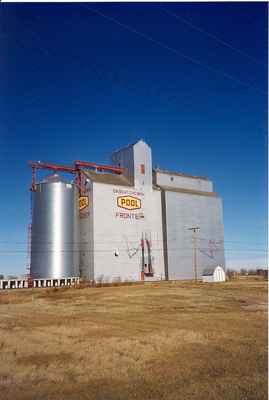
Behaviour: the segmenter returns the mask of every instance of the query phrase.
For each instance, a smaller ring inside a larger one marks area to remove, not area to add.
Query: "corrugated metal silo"
[[[79,276],[79,229],[78,192],[75,185],[67,182],[57,174],[48,176],[44,181],[36,185],[36,190],[33,194],[32,236],[31,247],[31,274],[32,278],[41,278],[56,279],[74,276]]]

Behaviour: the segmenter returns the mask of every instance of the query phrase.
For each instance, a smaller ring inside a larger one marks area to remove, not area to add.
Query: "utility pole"
[[[141,245],[142,253],[142,258],[141,275],[141,280],[144,281],[145,271],[145,258],[144,243],[145,243],[144,240],[144,234],[142,233]]]
[[[190,230],[193,232],[193,266],[195,282],[197,282],[197,239],[196,234],[198,231],[199,233],[200,227],[192,227],[187,229]]]

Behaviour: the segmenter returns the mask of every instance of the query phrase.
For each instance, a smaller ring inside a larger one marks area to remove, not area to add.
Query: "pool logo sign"
[[[79,210],[81,211],[87,207],[89,206],[89,197],[87,196],[80,196],[79,199]]]
[[[129,210],[134,210],[141,209],[141,200],[138,198],[131,196],[121,196],[117,197],[117,206],[124,209]]]

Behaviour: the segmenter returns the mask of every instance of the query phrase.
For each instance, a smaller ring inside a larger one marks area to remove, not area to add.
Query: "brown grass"
[[[220,284],[198,284],[182,282],[145,284],[119,287],[67,289],[34,289],[0,292],[0,399],[75,400],[85,399],[110,400],[150,399],[181,400],[193,399],[202,400],[261,400],[267,398],[267,282],[248,279]]]

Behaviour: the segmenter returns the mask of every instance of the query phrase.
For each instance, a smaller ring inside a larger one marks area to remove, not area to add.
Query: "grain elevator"
[[[218,266],[225,268],[222,200],[213,190],[213,184],[209,179],[160,169],[153,169],[151,149],[142,139],[135,143],[112,153],[110,166],[76,161],[72,167],[65,167],[57,165],[32,163],[34,180],[37,168],[48,168],[55,172],[39,183],[32,182],[33,201],[30,274],[35,278],[59,278],[75,276],[98,282],[174,279],[192,279],[201,277],[205,269]],[[73,174],[72,179],[67,181],[60,176],[60,172]],[[192,228],[197,227],[197,231]]]

